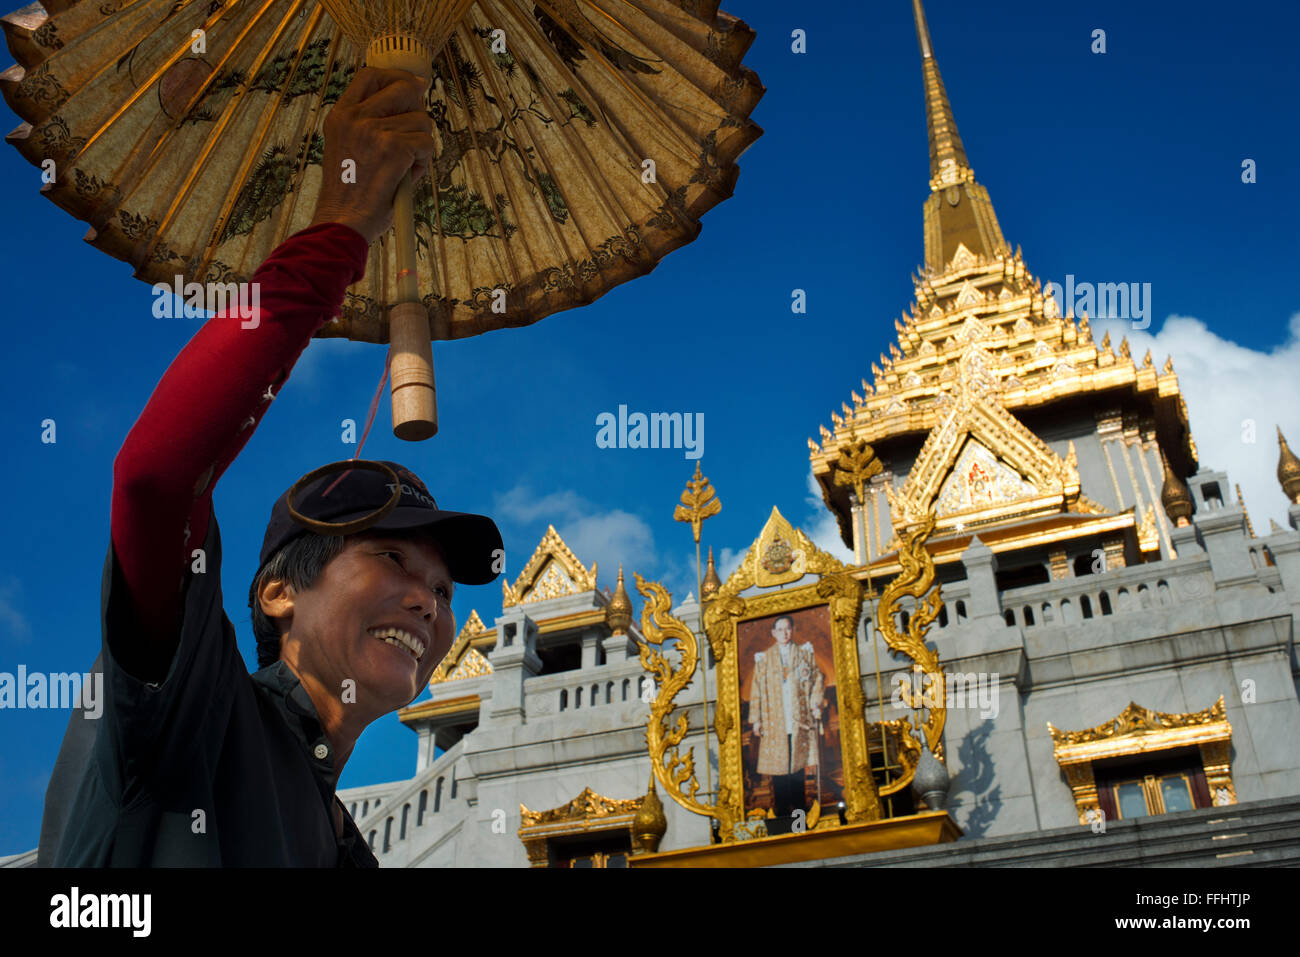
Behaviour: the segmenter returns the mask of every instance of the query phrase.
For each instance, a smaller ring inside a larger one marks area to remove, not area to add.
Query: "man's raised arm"
[[[422,176],[433,153],[432,124],[422,103],[423,82],[402,71],[362,69],[326,117],[322,188],[312,225],[284,241],[254,274],[260,308],[254,318],[243,323],[238,315],[218,315],[208,321],[169,366],[115,459],[112,501],[112,542],[128,590],[136,637],[120,663],[140,680],[162,681],[179,639],[182,588],[193,549],[201,546],[207,536],[213,486],[243,448],[314,333],[338,313],[347,287],[363,278],[369,245],[392,225],[392,197],[402,174]],[[349,159],[356,162],[355,183],[343,183],[342,164]]]

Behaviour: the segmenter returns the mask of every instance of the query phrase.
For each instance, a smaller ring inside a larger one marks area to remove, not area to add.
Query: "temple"
[[[775,863],[893,865],[1300,864],[1300,709],[1293,638],[1300,609],[1300,463],[1279,431],[1278,478],[1292,527],[1258,535],[1227,473],[1201,465],[1172,361],[1132,357],[1127,341],[1094,340],[1088,320],[1058,304],[1008,241],[961,139],[920,0],[914,0],[929,141],[929,192],[923,207],[924,264],[913,278],[914,300],[895,322],[896,338],[809,445],[811,469],[854,562],[841,567],[774,512],[739,570],[723,582],[710,555],[702,588],[670,611],[701,639],[698,671],[669,705],[689,719],[681,793],[669,793],[648,752],[673,658],[656,677],[648,669],[651,634],[634,617],[634,584],[622,571],[585,565],[552,526],[504,592],[493,622],[473,612],[431,682],[432,697],[400,713],[420,741],[412,778],[339,792],[383,866],[648,866]],[[689,806],[725,801],[737,783],[770,799],[763,776],[737,757],[755,741],[754,712],[728,683],[736,647],[714,639],[720,604],[748,599],[755,610],[776,589],[815,569],[830,582],[832,616],[850,607],[846,645],[835,650],[837,716],[827,733],[862,751],[855,793],[849,763],[806,784],[809,805],[788,816],[743,805],[741,819],[712,819]],[[927,656],[947,699],[900,712],[891,691]],[[919,554],[930,576],[881,621],[881,605],[916,568]],[[910,629],[923,638],[906,657],[890,642]],[[838,785],[839,804],[821,799]]]
[[[1300,596],[1300,465],[1279,432],[1279,477],[1293,528],[1258,537],[1226,473],[1201,466],[1173,363],[1132,357],[1127,341],[1094,340],[1087,316],[1068,314],[1010,245],[961,140],[920,0],[913,0],[922,67],[930,155],[929,192],[923,207],[924,265],[913,279],[914,300],[895,323],[896,337],[809,447],[812,472],[856,562],[849,571],[865,592],[856,633],[862,702],[870,737],[892,717],[888,692],[910,663],[879,649],[875,614],[881,591],[902,571],[906,533],[928,517],[934,523],[925,543],[943,603],[926,637],[949,678],[941,748],[947,781],[922,798],[916,787],[880,801],[883,819],[914,820],[933,803],[945,809],[956,829],[921,840],[836,845],[833,834],[802,858],[806,863],[1297,863],[1300,757],[1289,730],[1300,726],[1292,639]],[[345,796],[383,863],[397,865],[635,866],[645,856],[697,865],[722,842],[709,820],[651,788],[646,739],[653,687],[637,653],[642,644],[621,568],[613,589],[603,587],[551,528],[504,597],[494,628],[472,615],[432,685],[433,700],[409,708],[402,719],[420,735],[419,762],[412,780],[350,791]],[[675,700],[688,714],[699,784],[716,786],[722,767],[714,734],[705,767],[704,676],[716,725],[719,671],[713,666]],[[959,678],[969,688],[994,683],[995,710],[953,702]],[[870,751],[872,773],[883,790],[898,754],[888,742]],[[692,595],[673,614],[698,631],[701,609]],[[710,558],[702,592],[706,604],[724,587]]]

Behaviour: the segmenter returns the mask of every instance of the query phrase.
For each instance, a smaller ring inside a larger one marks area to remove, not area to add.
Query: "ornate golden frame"
[[[1217,807],[1237,803],[1230,765],[1231,726],[1226,717],[1225,698],[1221,695],[1213,706],[1198,712],[1176,714],[1153,711],[1131,702],[1119,715],[1093,728],[1076,731],[1063,731],[1048,723],[1056,760],[1065,774],[1076,804],[1080,824],[1087,825],[1101,812],[1092,762],[1119,756],[1149,753],[1194,745],[1198,747],[1212,804]]]
[[[719,680],[715,725],[718,739],[720,778],[716,804],[699,802],[693,751],[682,757],[678,749],[689,728],[685,712],[669,727],[674,698],[692,679],[700,653],[694,631],[670,614],[671,599],[662,587],[636,576],[638,592],[647,599],[642,611],[641,662],[656,678],[657,698],[652,702],[646,737],[655,776],[675,801],[693,812],[717,818],[723,843],[753,836],[746,830],[740,726],[740,694],[737,651],[737,626],[741,621],[811,607],[828,606],[839,697],[840,743],[845,778],[844,795],[846,821],[856,823],[880,819],[881,808],[869,762],[856,636],[862,603],[862,588],[842,562],[817,548],[801,531],[793,528],[775,508],[741,564],[706,605],[704,627],[717,662]],[[809,573],[821,576],[815,583],[743,598],[740,593],[756,585],[791,585]],[[810,828],[839,827],[838,814],[808,821]],[[681,659],[675,666],[663,652],[670,644]]]

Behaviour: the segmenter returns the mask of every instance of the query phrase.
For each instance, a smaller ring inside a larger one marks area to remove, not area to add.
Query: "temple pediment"
[[[597,564],[587,569],[562,539],[553,526],[548,526],[547,532],[513,584],[503,581],[503,608],[522,603],[540,601],[563,596],[579,594],[596,590]]]

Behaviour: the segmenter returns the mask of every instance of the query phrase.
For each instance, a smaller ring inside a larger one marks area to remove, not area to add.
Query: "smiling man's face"
[[[420,693],[453,642],[455,625],[450,606],[454,586],[440,549],[426,538],[396,536],[354,538],[322,571],[312,588],[293,596],[292,614],[283,646],[285,659],[294,664],[297,673],[314,675],[324,687],[342,693],[348,678],[355,682],[355,704],[376,717],[406,705]]]

